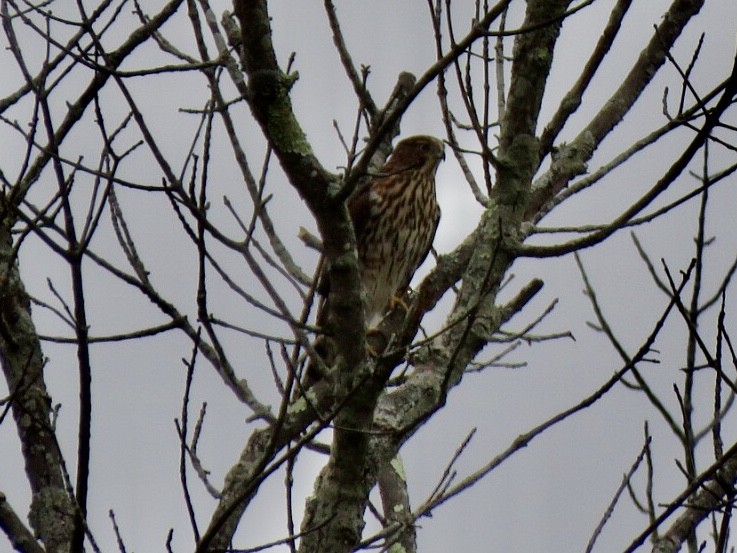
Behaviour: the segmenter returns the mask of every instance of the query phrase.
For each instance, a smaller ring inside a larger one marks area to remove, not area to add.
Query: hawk
[[[444,142],[430,136],[421,135],[407,138],[397,143],[391,156],[378,173],[358,187],[348,199],[348,208],[355,230],[361,279],[366,297],[365,314],[367,326],[377,326],[391,299],[400,297],[409,284],[413,275],[429,253],[440,218],[440,209],[436,200],[435,173],[444,155]]]
[[[356,236],[360,276],[365,296],[365,319],[369,329],[377,326],[390,303],[399,301],[415,272],[429,253],[440,220],[440,209],[436,200],[435,175],[440,162],[444,159],[444,146],[442,141],[431,136],[420,135],[407,138],[397,143],[392,154],[380,170],[359,185],[348,199],[347,204]],[[331,341],[320,335],[313,346],[329,367],[332,363]],[[306,389],[319,378],[314,364],[309,363],[300,387]],[[328,311],[326,299],[318,311],[317,324],[326,328]],[[326,298],[329,290],[329,279],[323,274],[319,292]]]

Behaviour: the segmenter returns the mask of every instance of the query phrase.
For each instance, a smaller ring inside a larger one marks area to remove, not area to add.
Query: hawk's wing
[[[374,179],[368,178],[359,183],[359,184],[348,199],[348,207],[350,216],[353,223],[356,239],[360,243],[371,213],[371,192]]]
[[[433,244],[435,235],[440,222],[440,211],[439,208],[433,222],[432,230],[429,236],[428,244],[422,253],[417,263],[411,272],[403,285],[403,291],[406,291],[409,287],[410,282],[414,274],[423,263],[429,254]]]

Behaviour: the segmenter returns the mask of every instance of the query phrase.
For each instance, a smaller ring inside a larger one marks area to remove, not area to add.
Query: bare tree
[[[671,469],[654,456],[650,421],[633,465],[598,468],[625,477],[611,498],[600,498],[601,518],[582,549],[593,550],[626,492],[642,519],[618,541],[626,551],[727,550],[737,475],[737,437],[729,430],[737,384],[737,357],[730,336],[730,288],[737,261],[709,253],[722,218],[734,210],[723,201],[709,202],[737,170],[733,105],[737,91],[737,57],[703,58],[704,34],[685,57],[674,48],[689,23],[700,27],[704,1],[675,0],[654,18],[649,38],[632,62],[619,53],[629,36],[631,1],[551,0],[414,3],[426,49],[434,43],[434,59],[419,73],[400,72],[390,95],[380,98],[369,67],[356,62],[340,8],[328,0],[321,9],[344,73],[333,75],[356,104],[350,129],[336,119],[329,141],[344,148],[337,168],[317,153],[294,97],[301,78],[321,63],[282,52],[274,4],[261,0],[234,0],[233,10],[218,18],[208,0],[172,0],[152,10],[138,2],[104,0],[97,4],[0,0],[4,35],[0,220],[0,357],[7,387],[0,422],[10,464],[0,480],[0,526],[12,547],[23,552],[126,551],[126,528],[117,526],[114,497],[98,498],[108,467],[95,465],[94,456],[117,439],[94,413],[114,406],[126,418],[138,397],[176,397],[180,407],[175,428],[179,448],[160,462],[178,474],[184,499],[169,508],[190,523],[191,539],[179,528],[169,530],[166,548],[199,552],[281,549],[304,552],[417,551],[421,519],[480,482],[536,439],[577,415],[602,416],[589,408],[625,387],[636,395],[659,425],[657,435],[679,446],[682,486],[661,491],[653,482]],[[449,252],[435,256],[375,329],[368,327],[354,229],[346,202],[357,187],[378,173],[421,96],[434,99],[457,189],[473,198],[480,215],[472,231]],[[464,407],[448,403],[449,392],[464,393],[471,374],[534,363],[534,350],[552,342],[592,352],[603,335],[620,360],[594,389],[580,388],[580,400],[526,430],[471,471],[459,469],[474,434],[456,437],[457,448],[426,499],[409,497],[414,473],[403,468],[400,452],[439,411]],[[592,315],[591,332],[573,342],[572,321],[556,316],[556,303],[530,308],[546,283],[550,261],[574,255]],[[160,392],[153,372],[144,389],[123,385],[109,398],[94,385],[112,354],[132,369],[142,351],[153,367],[157,359],[181,358],[180,380]],[[606,313],[616,301],[590,270],[603,267],[610,279],[647,267],[661,306],[659,313],[634,307],[627,322]],[[563,54],[566,29],[603,4],[609,11],[594,47],[581,54],[563,95],[551,89],[551,73]],[[222,456],[223,444],[201,444],[213,424],[197,384],[215,375],[218,392],[241,407],[230,427],[225,479],[208,468]],[[237,530],[277,478],[283,478],[285,501],[272,499],[285,524],[276,542],[252,544]],[[690,228],[689,263],[678,268],[650,251],[644,239],[655,223],[666,229]],[[630,229],[642,265],[584,260],[625,229]],[[294,486],[303,457],[315,454],[323,459],[310,496],[301,498]],[[553,227],[544,224],[589,194],[597,195],[584,220]],[[107,504],[117,545],[101,540],[95,509]],[[54,371],[74,379],[78,397],[60,403]],[[316,318],[325,276],[330,278],[329,326]],[[639,137],[613,147],[610,139],[622,121],[630,122]],[[647,93],[666,67],[672,76],[659,104]],[[672,389],[659,387],[654,371],[666,358],[680,367],[665,376]],[[622,335],[616,327],[651,319],[648,332]],[[520,262],[533,269],[521,286],[509,276]],[[601,82],[611,86],[599,106],[589,92]],[[24,473],[29,491],[28,515],[16,483]],[[641,178],[637,164],[644,156],[658,176]],[[703,65],[717,70],[715,83],[695,76]],[[308,364],[322,376],[308,387],[302,378]],[[156,110],[174,102],[180,109],[175,121]],[[635,110],[643,104],[660,118],[641,119]],[[612,87],[606,75],[615,64],[622,80]],[[680,335],[683,351],[661,351]],[[489,499],[503,509],[506,497]],[[329,339],[330,356],[318,345]]]

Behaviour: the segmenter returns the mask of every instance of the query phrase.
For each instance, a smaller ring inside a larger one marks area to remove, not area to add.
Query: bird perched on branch
[[[401,299],[413,275],[429,253],[440,220],[440,209],[436,200],[435,175],[440,162],[444,159],[444,146],[442,141],[431,136],[419,135],[407,138],[397,143],[392,154],[380,170],[358,186],[348,199],[348,207],[355,231],[361,280],[365,294],[365,319],[369,328],[377,326],[389,305],[404,304]],[[332,362],[328,340],[317,340],[314,347],[329,367]],[[302,387],[309,387],[317,379],[313,367],[308,365]],[[317,325],[326,326],[327,302],[323,302],[317,317]],[[326,296],[329,289],[329,281],[324,273],[320,292]]]
[[[348,206],[356,236],[361,278],[366,296],[365,313],[368,326],[375,326],[380,320],[390,302],[401,297],[415,272],[429,253],[440,218],[440,209],[436,200],[435,173],[444,155],[444,145],[438,138],[421,135],[407,138],[398,143],[389,159],[376,175],[359,186],[348,199]]]

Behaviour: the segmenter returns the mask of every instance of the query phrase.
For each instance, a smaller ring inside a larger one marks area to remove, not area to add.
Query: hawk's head
[[[425,135],[418,135],[404,139],[397,143],[391,156],[384,167],[382,173],[389,174],[407,170],[428,169],[434,171],[441,160],[445,158],[444,149],[444,145],[442,141],[434,137]]]

